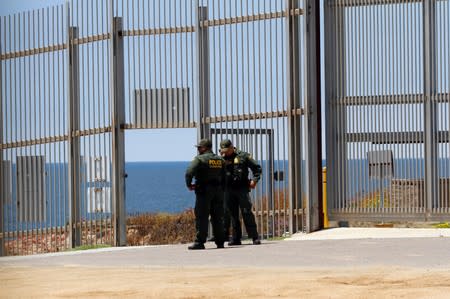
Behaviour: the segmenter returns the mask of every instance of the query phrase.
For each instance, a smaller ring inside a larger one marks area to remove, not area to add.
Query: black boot
[[[228,242],[228,246],[235,246],[240,245],[242,244],[240,240],[232,240]]]
[[[193,245],[188,246],[188,249],[191,250],[198,250],[205,249],[205,248],[204,244],[195,242],[196,243],[191,244]]]

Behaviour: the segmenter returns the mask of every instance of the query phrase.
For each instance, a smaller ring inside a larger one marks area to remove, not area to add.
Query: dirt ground
[[[143,298],[450,298],[450,272],[442,270],[412,269],[386,267],[370,268],[307,269],[301,268],[241,268],[183,267],[163,267],[109,268],[69,266],[61,266],[44,267],[0,267],[0,298]]]

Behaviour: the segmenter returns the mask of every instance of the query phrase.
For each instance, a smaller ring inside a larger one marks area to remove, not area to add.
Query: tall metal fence
[[[328,211],[331,219],[404,219],[421,220],[448,219],[450,206],[449,171],[450,167],[449,80],[449,1],[393,1],[323,0],[323,60],[320,64],[319,1],[270,0],[222,1],[73,0],[63,5],[8,16],[0,18],[0,115],[1,255],[58,251],[81,245],[126,245],[125,166],[125,130],[164,128],[197,128],[198,138],[210,137],[216,147],[223,138],[231,138],[238,148],[248,151],[262,164],[264,176],[252,196],[260,233],[264,238],[302,231],[308,232],[320,229],[322,222],[321,167],[321,86],[324,90]],[[320,75],[321,65],[324,70],[324,81]]]
[[[2,166],[0,171],[1,191],[1,255],[8,255],[58,251],[77,246],[103,244],[126,245],[124,130],[132,129],[173,128],[197,128],[198,138],[211,137],[216,145],[224,138],[231,138],[238,147],[249,152],[261,163],[264,173],[262,180],[252,195],[260,233],[265,238],[300,230],[311,231],[319,228],[318,213],[318,204],[308,198],[319,191],[317,181],[303,174],[314,166],[306,156],[320,156],[320,130],[307,130],[311,126],[318,126],[318,81],[313,80],[308,89],[305,79],[306,67],[315,75],[318,65],[317,26],[306,32],[307,21],[318,22],[318,6],[313,2],[307,16],[300,1],[137,1],[95,1],[79,0],[58,6],[2,17],[0,21],[1,89],[0,133]],[[311,139],[314,148],[310,152],[304,140]],[[309,114],[305,117],[306,99],[310,99]],[[320,174],[320,165],[309,173]],[[314,213],[305,213],[306,207]]]
[[[332,219],[397,220],[448,220],[450,209],[450,106],[450,60],[450,7],[448,1],[326,1],[324,12],[325,18],[325,53],[327,132],[328,202]]]

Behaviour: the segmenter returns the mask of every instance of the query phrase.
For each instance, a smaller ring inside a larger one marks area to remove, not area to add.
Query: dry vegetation
[[[179,214],[168,214],[164,213],[160,214],[144,214],[129,216],[127,220],[127,243],[129,246],[142,245],[170,244],[185,243],[192,242],[195,237],[195,217],[193,209],[189,209]]]
[[[158,213],[146,213],[127,216],[127,246],[148,245],[177,244],[191,243],[196,238],[194,209],[188,209],[178,214]],[[14,236],[8,237],[5,243],[6,255],[23,255],[65,251],[70,250],[70,234],[68,228],[55,230],[43,230],[39,233],[32,232],[23,234],[19,233]],[[276,190],[272,199],[272,204],[269,204],[269,198],[264,196],[254,204],[254,208],[257,224],[263,234],[266,234],[268,227],[272,227],[276,236],[284,235],[288,227],[288,215],[289,201],[284,192]],[[81,249],[85,249],[109,246],[114,246],[114,233],[109,222],[100,222],[93,225],[83,221],[81,228]]]

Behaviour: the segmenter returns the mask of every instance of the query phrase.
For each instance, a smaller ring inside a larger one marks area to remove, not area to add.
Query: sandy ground
[[[314,268],[310,269],[300,268],[257,268],[169,267],[128,267],[124,268],[108,267],[50,266],[46,267],[0,267],[0,298],[144,298],[450,298],[450,271],[429,269],[382,267],[372,268],[346,268],[330,269]]]

